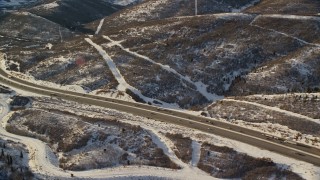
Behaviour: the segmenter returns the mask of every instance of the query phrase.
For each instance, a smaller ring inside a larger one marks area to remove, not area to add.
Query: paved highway
[[[18,78],[10,76],[2,70],[0,70],[0,81],[13,87],[26,91],[42,95],[55,96],[62,99],[73,101],[84,104],[94,105],[113,109],[129,113],[140,116],[142,116],[169,123],[175,124],[199,130],[205,132],[217,135],[245,143],[293,158],[311,163],[320,167],[320,149],[299,144],[293,142],[289,143],[283,139],[278,138],[264,134],[260,132],[235,125],[230,123],[224,122],[209,118],[201,117],[178,111],[166,109],[139,103],[130,102],[92,95],[58,89],[54,88],[46,87],[28,82]]]

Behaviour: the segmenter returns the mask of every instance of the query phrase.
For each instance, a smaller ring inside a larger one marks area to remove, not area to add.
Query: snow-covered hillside
[[[106,1],[111,3],[114,4],[124,6],[132,5],[143,1],[145,0],[106,0]]]
[[[33,105],[8,113],[7,103],[9,100],[7,95],[2,97],[1,110],[2,124],[10,133],[6,132],[1,127],[0,134],[5,134],[8,139],[25,144],[29,152],[31,169],[35,173],[35,177],[64,178],[72,176],[80,178],[124,178],[128,176],[139,178],[145,178],[149,177],[158,178],[190,179],[199,178],[203,179],[224,178],[259,178],[263,173],[263,177],[273,177],[275,173],[278,178],[311,179],[318,178],[320,174],[318,168],[306,163],[301,162],[237,142],[186,128],[128,114],[108,109],[91,106],[82,105],[75,103],[47,97],[31,97]],[[44,141],[52,148],[46,148]],[[237,166],[232,162],[237,159]],[[110,167],[106,169],[99,169],[103,167]],[[183,153],[189,154],[186,158]],[[14,136],[11,132],[19,134]],[[188,149],[189,153],[184,150]]]
[[[15,9],[25,6],[29,6],[34,4],[40,0],[0,0],[0,10],[3,9]]]
[[[241,13],[216,13],[220,12],[232,12],[226,6],[245,11],[244,7],[259,6],[265,2],[248,1],[242,2],[224,2],[211,11],[198,16],[187,16],[191,14],[182,12],[189,4],[177,8],[175,2],[164,1],[143,2],[101,19],[97,16],[91,16],[97,20],[84,26],[80,23],[73,25],[82,16],[76,16],[76,11],[62,11],[69,13],[63,15],[59,8],[70,7],[70,3],[82,3],[73,1],[68,2],[60,1],[49,10],[53,12],[50,16],[38,6],[27,10],[38,15],[27,13],[13,13],[4,17],[2,35],[2,49],[6,51],[9,70],[19,71],[33,77],[37,80],[49,81],[56,84],[65,85],[76,85],[88,92],[109,95],[115,97],[119,95],[123,99],[132,99],[143,102],[174,107],[191,108],[198,110],[204,107],[213,101],[229,95],[246,95],[264,93],[311,92],[319,90],[319,75],[316,61],[319,44],[319,17],[274,14],[270,15],[261,15]],[[80,31],[87,32],[94,36],[75,35],[68,35],[68,30],[53,23],[46,27],[53,26],[48,31],[45,27],[41,32],[31,27],[37,26],[36,21],[44,21],[40,24],[51,22],[43,18],[47,18],[68,27],[69,31],[75,28]],[[80,8],[86,11],[96,13],[100,11],[91,11],[100,3],[87,5]],[[206,7],[203,2],[199,0],[199,7]],[[110,64],[106,59],[111,59],[114,64],[110,68]],[[48,44],[40,41],[48,41],[52,46],[44,48]],[[62,16],[68,16],[68,22],[63,20]],[[14,47],[17,43],[24,51]],[[21,22],[27,23],[31,26],[24,26]],[[18,17],[21,21],[12,21]]]
[[[0,67],[13,77],[40,85],[165,107],[205,116],[263,132],[267,139],[272,138],[294,144],[319,148],[320,130],[319,100],[320,94],[320,20],[319,15],[320,1],[312,0],[259,0],[211,0],[198,0],[197,15],[195,15],[195,1],[177,0],[55,0],[45,0],[40,3],[29,1],[31,5],[18,10],[0,10]],[[80,178],[94,177],[125,178],[132,175],[138,179],[150,176],[155,178],[192,179],[231,178],[254,179],[264,178],[277,179],[319,179],[319,169],[309,164],[283,157],[279,155],[230,140],[190,129],[102,108],[78,104],[54,98],[32,97],[28,107],[18,106],[11,107],[16,111],[8,113],[10,101],[8,94],[0,104],[2,108],[3,124],[11,134],[0,127],[0,135],[24,142],[32,155],[30,168],[36,173],[66,178],[72,174]],[[9,88],[0,85],[0,93],[12,93]],[[0,9],[7,2],[12,5],[20,1],[0,1]],[[18,95],[18,102],[28,99]]]
[[[317,15],[320,11],[320,5],[319,1],[315,0],[303,0],[305,1],[297,0],[261,0],[259,4],[258,2],[255,6],[250,7],[245,11],[251,13],[274,14],[272,13],[279,14],[285,14],[306,15]]]

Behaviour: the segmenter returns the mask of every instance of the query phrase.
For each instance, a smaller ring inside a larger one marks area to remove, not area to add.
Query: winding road
[[[26,91],[38,94],[57,97],[63,99],[89,105],[94,105],[102,107],[109,108],[157,120],[182,126],[199,130],[205,132],[210,133],[238,141],[245,143],[290,157],[310,163],[320,167],[320,150],[316,148],[294,143],[288,143],[284,140],[275,137],[271,137],[258,131],[253,130],[238,126],[230,123],[224,122],[210,118],[202,117],[176,110],[165,109],[145,104],[130,102],[114,99],[64,90],[37,85],[9,75],[1,69],[0,72],[0,81],[13,87]]]
[[[169,158],[182,167],[182,169],[178,170],[148,166],[131,166],[123,167],[121,166],[112,168],[98,169],[83,171],[67,171],[59,168],[59,164],[58,159],[47,144],[37,139],[18,135],[7,132],[5,129],[8,119],[9,107],[6,102],[10,97],[10,95],[2,94],[0,96],[0,118],[1,122],[0,129],[0,137],[20,143],[25,144],[29,152],[29,165],[33,172],[33,173],[38,174],[46,179],[73,179],[74,176],[77,179],[126,179],[134,177],[138,178],[149,177],[160,177],[170,179],[194,179],[195,176],[204,180],[211,179],[216,179],[196,167],[189,166],[181,161],[164,143],[159,140],[159,136],[155,135],[151,132],[152,137],[159,147],[166,149],[164,152]]]
[[[77,102],[83,104],[101,106],[99,107],[109,108],[161,121],[199,130],[203,132],[214,134],[248,144],[293,158],[313,164],[320,167],[320,149],[293,142],[288,142],[283,139],[264,134],[260,132],[210,118],[202,117],[194,115],[178,110],[166,109],[139,103],[131,102],[115,99],[70,91],[38,85],[12,76],[8,74],[0,68],[0,82],[19,89],[37,94],[57,97],[66,100]],[[124,178],[130,176],[149,176],[151,170],[155,176],[184,179],[190,179],[185,172],[192,170],[189,168],[184,168],[181,170],[174,171],[166,169],[147,167],[132,167],[112,169],[104,169],[76,172],[68,171],[64,171],[58,167],[57,159],[50,149],[46,144],[39,140],[9,133],[4,128],[6,123],[3,118],[8,112],[8,106],[4,101],[0,101],[0,119],[2,119],[0,130],[0,135],[8,139],[26,144],[29,149],[30,161],[30,166],[37,173],[42,174],[44,173],[51,177],[66,178],[71,178],[69,174],[74,174],[78,178],[90,178],[94,179],[120,177]],[[312,44],[280,32],[279,33],[286,36],[291,37],[303,43],[319,46],[318,44]],[[206,179],[211,178],[200,172],[197,175],[199,179]],[[199,150],[199,145],[193,142],[193,148]],[[102,25],[103,21],[101,21],[96,34],[98,34]],[[265,108],[270,107],[258,104],[253,104]],[[303,115],[295,114],[290,115],[300,117]],[[257,18],[250,24],[253,26],[258,26],[253,23]],[[198,159],[193,159],[194,166]],[[280,112],[289,113],[283,110]],[[193,173],[198,171],[193,169]],[[302,118],[308,119],[307,116]]]

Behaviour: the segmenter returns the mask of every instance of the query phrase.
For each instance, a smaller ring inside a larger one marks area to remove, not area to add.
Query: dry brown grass
[[[292,93],[311,92],[315,92],[319,91],[320,75],[320,66],[318,62],[320,58],[320,54],[318,49],[308,45],[298,49],[288,54],[270,61],[265,62],[250,72],[246,75],[242,76],[242,81],[234,81],[227,94],[233,96],[243,96],[257,94],[277,94]]]
[[[252,96],[247,96],[237,97],[237,99],[242,100],[253,102],[255,102],[269,106],[274,107],[279,107],[279,108],[300,114],[316,119],[320,119],[320,95],[315,94],[311,94],[305,93],[307,94],[286,94],[275,96],[271,98],[267,96],[266,97]]]
[[[118,121],[115,116],[106,116],[88,117],[84,115],[79,115],[71,110],[70,111],[44,106],[43,110],[29,108],[29,109],[16,112],[11,118],[7,127],[8,131],[21,135],[37,138],[47,142],[54,152],[63,152],[64,158],[60,159],[60,166],[67,170],[81,170],[110,167],[121,164],[126,165],[146,165],[177,169],[181,168],[173,162],[164,154],[163,150],[157,147],[148,133],[141,127]],[[75,154],[73,153],[76,149],[81,152]],[[86,159],[78,162],[77,158]],[[108,158],[108,153],[113,155]],[[35,103],[39,106],[39,100]],[[93,112],[98,113],[95,109]],[[88,147],[88,142],[90,142]]]
[[[266,166],[268,167],[263,167],[257,168],[247,173],[243,178],[245,180],[253,180],[257,179],[264,180],[270,179],[271,177],[275,179],[281,179],[285,177],[286,179],[295,180],[300,180],[304,179],[302,178],[296,174],[288,170],[283,170],[278,168],[274,166]]]
[[[191,148],[192,140],[188,137],[184,137],[180,134],[171,134],[167,133],[166,136],[167,137],[173,142],[176,148],[174,151],[177,157],[181,159],[183,162],[188,163],[192,160],[192,146]]]
[[[220,147],[206,143],[203,143],[201,150],[201,154],[200,161],[198,165],[199,168],[207,172],[213,176],[217,178],[227,178],[256,179],[263,178],[261,179],[272,177],[275,173],[278,179],[289,177],[295,179],[302,179],[298,175],[286,170],[282,170],[278,168],[270,159],[266,158],[254,158],[243,153],[239,153],[232,149],[227,147]]]
[[[272,14],[287,14],[308,15],[314,15],[318,13],[320,9],[320,5],[319,1],[315,0],[276,0],[278,1],[270,0],[262,0],[261,2],[254,6],[246,10],[245,12],[253,13]]]
[[[270,17],[259,17],[253,24],[253,25],[257,25],[268,29],[273,30],[291,35],[292,36],[297,37],[311,43],[318,41],[320,39],[319,32],[319,28],[320,24],[319,21],[315,20],[299,19],[293,19]],[[319,4],[319,10],[320,8],[320,2]]]
[[[230,120],[233,119],[238,120],[242,120],[247,122],[256,123],[266,123],[268,122],[282,125],[287,126],[291,129],[296,130],[302,133],[318,136],[320,135],[320,125],[317,123],[300,118],[289,116],[283,113],[261,108],[256,106],[244,103],[239,102],[219,101],[208,108],[209,114],[214,117],[219,117]]]

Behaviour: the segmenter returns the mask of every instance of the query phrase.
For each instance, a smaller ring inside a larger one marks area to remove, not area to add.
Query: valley
[[[198,0],[198,13],[194,16],[194,1],[147,0],[143,1],[107,0],[81,1],[67,0],[17,1],[0,1],[0,38],[1,82],[4,93],[12,92],[9,99],[7,95],[0,100],[10,102],[10,98],[21,97],[31,99],[30,104],[3,112],[2,135],[9,136],[10,141],[28,139],[26,146],[29,152],[38,150],[35,160],[30,159],[29,166],[36,178],[54,177],[67,178],[95,178],[124,179],[130,176],[137,179],[151,177],[157,179],[229,178],[254,179],[259,177],[301,179],[317,179],[320,175],[318,160],[320,149],[319,119],[320,85],[319,49],[320,3],[314,0],[297,1],[247,0],[240,1],[226,0]],[[236,159],[249,166],[243,166],[231,163]],[[42,159],[48,152],[51,156],[48,161]],[[40,149],[31,149],[35,142]],[[297,164],[303,164],[303,168],[298,168]]]

